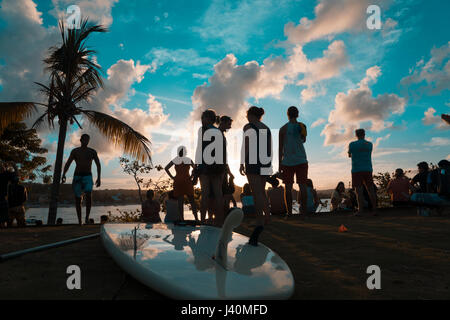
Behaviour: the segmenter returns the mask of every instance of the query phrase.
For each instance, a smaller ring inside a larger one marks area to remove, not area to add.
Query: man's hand
[[[245,166],[242,164],[241,163],[239,171],[242,176],[245,176],[246,175],[245,170]]]
[[[66,179],[65,175],[63,175],[61,181],[63,185],[66,181]]]
[[[100,187],[101,183],[101,179],[99,177],[96,181],[96,186],[97,188]]]

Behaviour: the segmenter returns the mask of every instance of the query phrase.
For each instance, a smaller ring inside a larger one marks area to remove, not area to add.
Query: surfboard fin
[[[227,269],[227,249],[228,243],[231,239],[231,234],[232,236],[233,229],[240,225],[243,219],[243,213],[242,209],[238,208],[231,208],[227,217],[222,227],[221,233],[216,247],[216,253],[214,257],[215,261],[220,264],[223,268]]]

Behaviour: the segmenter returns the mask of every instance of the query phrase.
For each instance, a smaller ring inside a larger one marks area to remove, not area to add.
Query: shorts
[[[18,206],[10,208],[9,209],[9,221],[11,222],[15,220],[13,219],[16,219],[18,226],[24,226],[25,224],[25,210],[24,206]]]
[[[298,164],[300,165],[290,166],[286,166],[282,165],[281,167],[282,171],[282,179],[285,184],[293,184],[294,182],[294,173],[296,176],[296,180],[297,184],[306,184],[307,182],[308,170],[308,163]]]
[[[82,193],[91,193],[93,189],[93,182],[92,175],[87,175],[85,176],[74,176],[72,184],[72,187],[76,197],[81,198]]]
[[[368,171],[366,172],[357,172],[353,173],[352,171],[352,186],[356,188],[356,187],[360,187],[364,185],[368,186],[366,187],[373,185],[373,179],[372,172]]]

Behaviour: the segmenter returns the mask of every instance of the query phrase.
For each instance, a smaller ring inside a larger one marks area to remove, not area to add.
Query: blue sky
[[[199,112],[211,104],[219,113],[231,115],[235,120],[232,135],[238,135],[243,124],[242,113],[251,103],[263,107],[267,113],[263,120],[274,132],[285,123],[287,106],[295,105],[300,108],[301,119],[308,127],[309,133],[306,148],[310,165],[310,176],[318,188],[332,188],[341,180],[347,183],[350,179],[350,162],[344,152],[353,135],[353,128],[363,127],[375,145],[373,160],[375,171],[392,171],[396,168],[413,169],[419,161],[437,162],[450,156],[450,132],[439,120],[440,113],[449,113],[450,99],[449,2],[412,0],[394,1],[338,0],[334,1],[256,0],[234,1],[65,1],[2,0],[0,11],[0,101],[39,99],[33,81],[47,81],[40,62],[47,48],[58,43],[59,39],[55,28],[58,16],[63,17],[68,4],[80,5],[82,14],[108,26],[110,32],[93,36],[87,43],[97,51],[96,58],[104,70],[105,88],[86,107],[117,115],[150,137],[153,143],[153,163],[164,165],[170,160],[178,146],[192,137]],[[86,129],[93,137],[92,145],[98,149],[103,165],[103,188],[132,187],[133,181],[121,172],[117,158],[122,151],[109,145],[91,129]],[[364,9],[375,3],[381,8],[381,30],[369,30],[365,23],[369,16]],[[53,162],[55,134],[44,130],[39,133],[50,150],[48,162]],[[68,150],[77,145],[81,131],[73,127],[66,142]],[[232,163],[232,169],[237,177],[237,163]],[[239,177],[237,183],[242,184],[246,179]],[[14,35],[21,36],[19,44]]]

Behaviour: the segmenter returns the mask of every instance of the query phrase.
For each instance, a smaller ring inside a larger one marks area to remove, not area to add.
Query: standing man
[[[0,228],[6,227],[6,224],[9,220],[9,213],[7,197],[8,189],[8,184],[13,181],[16,175],[17,177],[18,172],[17,168],[15,164],[13,164],[14,172],[7,170],[7,164],[0,161]]]
[[[287,211],[287,216],[292,216],[292,190],[294,182],[294,173],[296,176],[296,181],[299,187],[300,192],[299,194],[300,212],[305,215],[307,214],[307,187],[308,163],[304,144],[306,141],[306,127],[303,123],[296,121],[299,115],[299,111],[294,105],[288,108],[287,114],[289,122],[282,127],[279,132],[279,171],[282,175],[282,179],[285,185],[285,198]]]
[[[363,188],[365,187],[369,195],[370,200],[372,204],[372,207],[376,209],[376,197],[372,173],[373,172],[371,157],[373,148],[373,144],[365,139],[365,129],[356,129],[355,134],[358,140],[350,143],[349,145],[348,154],[352,161],[352,184],[356,191],[358,206],[358,211],[355,215],[359,216],[361,214],[364,207],[364,201]]]
[[[87,147],[90,139],[89,135],[83,134],[80,139],[81,147],[73,149],[65,165],[62,179],[62,183],[65,183],[66,179],[65,175],[73,160],[76,164],[72,185],[75,196],[77,216],[78,216],[79,225],[82,225],[81,206],[81,198],[83,191],[86,197],[86,213],[85,224],[89,224],[89,218],[91,207],[91,194],[93,187],[93,180],[91,171],[92,161],[95,161],[97,169],[97,176],[96,187],[100,187],[101,183],[100,176],[101,178],[101,167],[99,159],[95,150]]]

